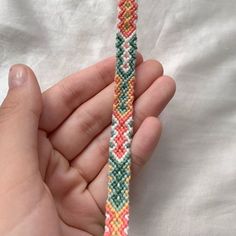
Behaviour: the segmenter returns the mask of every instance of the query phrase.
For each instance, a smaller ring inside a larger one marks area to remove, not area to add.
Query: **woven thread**
[[[136,0],[119,0],[118,5],[118,16],[116,40],[116,71],[114,81],[115,85],[114,92],[114,98],[112,118],[111,133],[109,148],[109,160],[108,183],[108,196],[106,204],[106,212],[105,231],[104,236],[128,236],[129,218],[129,184],[131,176],[130,166],[131,164],[131,144],[133,133],[133,107],[134,95],[135,73],[135,69],[137,45],[136,25],[137,17],[137,11],[138,5]]]

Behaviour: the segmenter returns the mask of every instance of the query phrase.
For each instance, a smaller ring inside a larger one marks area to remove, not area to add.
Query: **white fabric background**
[[[165,73],[174,77],[177,83],[177,92],[175,97],[161,117],[164,125],[164,132],[158,148],[149,164],[144,168],[142,173],[132,183],[132,210],[130,236],[152,235],[165,236],[236,236],[236,112],[236,0],[140,0],[139,17],[139,50],[143,52],[145,58],[155,58],[161,61],[165,68]],[[41,0],[0,0],[0,95],[1,101],[7,92],[7,73],[10,65],[14,63],[26,63],[35,70],[43,90],[52,85],[67,75],[114,53],[115,28],[116,18],[116,1],[106,0],[55,0],[51,1]]]

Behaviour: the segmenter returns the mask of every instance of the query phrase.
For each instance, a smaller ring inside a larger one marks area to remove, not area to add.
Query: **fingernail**
[[[9,75],[8,84],[10,89],[23,85],[27,78],[27,71],[25,67],[21,65],[15,65],[11,67],[9,71]]]

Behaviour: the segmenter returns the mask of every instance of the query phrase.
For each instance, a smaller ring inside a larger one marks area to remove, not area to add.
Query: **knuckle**
[[[91,114],[85,109],[81,109],[79,113],[78,111],[78,119],[80,120],[79,124],[81,132],[89,136],[93,134],[94,130],[94,127],[95,123],[93,119]]]
[[[8,99],[7,103],[1,105],[0,108],[0,123],[4,123],[9,121],[10,120],[17,120],[17,122],[24,119],[29,119],[33,118],[34,120],[38,120],[40,115],[40,111],[36,108],[27,108],[19,101],[9,101]]]
[[[58,89],[58,93],[62,98],[66,106],[67,106],[71,109],[74,109],[75,103],[74,101],[78,99],[79,97],[78,95],[83,91],[81,90],[80,92],[80,88],[75,87],[66,85],[66,83],[62,82],[58,84],[58,87],[55,87]]]
[[[103,82],[103,86],[105,87],[106,86],[112,82],[112,81],[109,79],[114,77],[114,73],[109,70],[109,68],[107,68],[105,64],[95,64],[94,67],[95,70],[97,75],[98,80]]]
[[[172,87],[172,90],[175,90],[176,88],[176,84],[175,80],[171,77],[167,75],[164,75],[162,76],[163,78],[164,79],[169,82],[168,83],[168,84],[171,89]]]
[[[81,131],[89,136],[92,136],[98,132],[100,126],[101,128],[102,126],[102,115],[89,109],[85,107],[81,107],[78,111],[77,116],[80,121],[79,123]]]
[[[132,153],[132,164],[140,168],[144,166],[146,163],[146,158],[144,158],[144,157],[133,152]]]
[[[166,99],[170,100],[174,95],[176,91],[176,84],[174,80],[169,76],[165,76],[167,75],[163,76],[162,75],[162,80],[165,81],[166,81],[165,86],[164,86],[162,91],[166,98]]]
[[[14,117],[19,111],[20,109],[21,111],[21,105],[20,107],[19,101],[9,101],[5,104],[2,104],[0,108],[0,122],[3,123],[8,120],[12,117]]]
[[[141,124],[147,116],[148,115],[144,113],[143,110],[139,109],[138,108],[137,106],[134,113],[134,132],[136,132],[138,128],[139,128]]]
[[[107,159],[109,152],[109,142],[110,138],[109,135],[106,136],[102,138],[99,138],[97,142],[97,147],[99,154],[99,156],[104,157],[106,157]]]

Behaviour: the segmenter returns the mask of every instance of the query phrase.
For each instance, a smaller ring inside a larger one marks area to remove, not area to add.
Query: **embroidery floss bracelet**
[[[138,5],[136,0],[118,0],[118,18],[116,40],[116,71],[114,81],[115,85],[114,92],[114,98],[112,118],[111,135],[109,145],[109,162],[108,185],[108,196],[106,204],[106,212],[105,231],[104,236],[128,236],[129,216],[129,183],[131,175],[130,171],[131,159],[131,144],[133,133],[133,107],[134,95],[135,73],[135,69],[137,45],[137,36],[136,31],[137,11]]]

